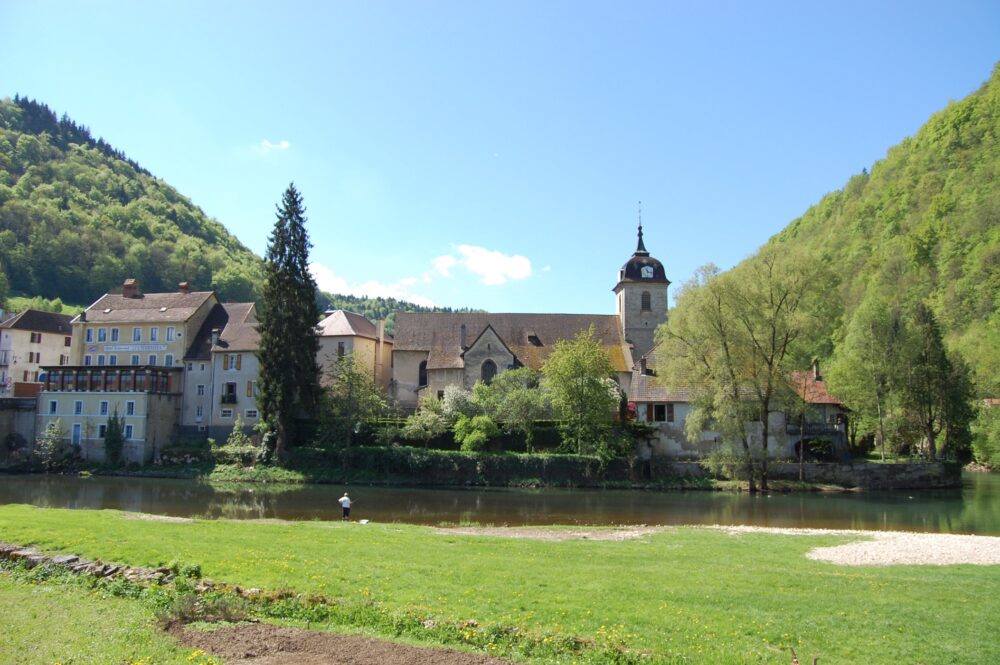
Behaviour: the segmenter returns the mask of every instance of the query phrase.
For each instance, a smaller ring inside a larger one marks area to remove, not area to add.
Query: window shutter
[[[647,402],[646,409],[646,420],[650,422],[654,421],[653,410],[653,405]]]
[[[241,368],[241,354],[237,354],[236,357],[236,370],[240,370]]]
[[[246,385],[246,396],[248,397],[252,397],[252,391],[253,383],[252,381],[248,381]]]
[[[224,353],[223,358],[223,370],[228,370],[229,368],[229,355]]]

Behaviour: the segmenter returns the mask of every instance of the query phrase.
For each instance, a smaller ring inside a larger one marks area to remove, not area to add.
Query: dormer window
[[[532,345],[537,347],[541,347],[542,343],[540,339],[534,331],[527,331],[527,339],[528,343]]]
[[[644,279],[652,279],[654,276],[654,267],[646,265],[642,267],[640,271],[641,277]]]

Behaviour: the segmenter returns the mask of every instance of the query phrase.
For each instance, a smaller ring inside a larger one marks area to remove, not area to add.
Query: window
[[[128,440],[132,439],[133,435],[133,425],[130,424],[125,426],[124,438]]]
[[[99,414],[103,416],[108,415],[108,411],[109,405],[108,401],[102,400],[100,403]]]
[[[74,402],[74,415],[82,415],[83,411],[83,401],[78,400]]]
[[[641,295],[641,311],[651,311],[651,294],[647,291],[643,291]]]
[[[200,365],[200,371],[204,372],[205,370],[205,365],[206,364],[202,363]]]
[[[205,394],[205,386],[204,384],[200,384],[198,385],[197,386],[197,395],[202,396],[206,395]]]
[[[84,358],[84,366],[88,366],[92,365],[92,356],[90,355],[85,355]]]
[[[344,357],[346,351],[345,344],[342,340],[341,342],[338,342],[337,354],[338,358]]]
[[[170,342],[174,340],[175,334],[175,327],[171,326],[166,327],[166,341]]]
[[[61,354],[60,357],[59,365],[68,365],[69,363],[69,355],[63,354]]]
[[[659,422],[674,422],[674,404],[670,403],[668,404],[658,404],[654,405],[654,421]]]
[[[423,361],[419,364],[418,373],[418,386],[427,386],[427,361]]]
[[[53,415],[57,413],[57,401],[53,400],[52,399],[49,403],[49,409],[48,414]]]
[[[203,416],[203,406],[199,405],[196,409],[196,417],[200,420]]]
[[[166,367],[173,367],[173,361],[174,359],[173,354],[166,354],[164,359],[164,363]]]
[[[118,342],[119,340],[119,334],[120,332],[118,328],[111,328],[111,333],[110,338],[111,342]]]
[[[241,354],[223,354],[223,370],[241,370]]]
[[[258,410],[254,409],[247,409],[245,412],[245,417],[248,418],[258,418]]]
[[[108,359],[109,361],[109,365],[114,366],[118,365],[117,360],[117,355],[115,354],[111,354]]]
[[[98,437],[103,439],[104,437],[105,439],[106,433],[107,425],[105,424],[100,424],[98,430]]]
[[[229,408],[226,408],[221,410],[220,415],[221,418],[232,418],[233,414],[233,409]]]
[[[225,404],[233,404],[237,403],[237,396],[236,392],[237,384],[234,382],[227,382],[222,385],[223,390],[222,391],[221,402]]]
[[[134,327],[132,333],[132,341],[137,342],[141,341],[141,328],[137,327]]]
[[[133,366],[138,366],[140,363],[140,356],[137,354],[133,354],[132,356],[131,354],[130,364]]]
[[[35,332],[31,332],[30,335],[30,343],[40,343],[41,341],[41,333]]]
[[[97,338],[99,342],[107,342],[107,328],[99,328]]]
[[[97,357],[97,365],[100,366],[104,366],[106,363],[106,356],[100,353]]]
[[[149,331],[149,338],[152,343],[158,341],[158,327],[151,327]]]
[[[91,328],[87,328],[85,332],[85,341],[88,343],[93,342],[93,329]]]
[[[148,364],[154,367],[157,363],[157,355],[155,354],[150,354],[148,357]]]
[[[135,415],[135,400],[130,400],[126,402],[126,411],[125,415],[131,416]]]
[[[246,397],[253,397],[254,393],[253,389],[254,387],[254,381],[247,381],[246,386]]]
[[[186,365],[186,370],[188,371],[192,371],[193,369],[193,363],[188,362]]]
[[[29,373],[26,369],[23,373],[23,381],[27,382],[29,378]]]
[[[438,392],[437,390],[437,397],[439,400],[443,400],[444,396],[444,392],[443,390],[439,390]]]
[[[64,346],[69,347],[70,347],[72,342],[72,336],[68,336],[64,338]]]
[[[484,384],[490,384],[497,373],[497,366],[495,362],[491,360],[486,360],[481,367],[481,378]]]

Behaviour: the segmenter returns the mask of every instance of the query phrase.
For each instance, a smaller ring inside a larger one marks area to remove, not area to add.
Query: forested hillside
[[[60,120],[46,105],[18,97],[0,100],[0,262],[12,293],[61,299],[66,302],[88,304],[129,277],[137,277],[144,291],[174,290],[180,281],[189,281],[194,289],[215,289],[227,300],[254,300],[261,277],[261,261],[221,224],[209,218],[186,198],[100,139],[95,140],[87,129],[64,116]]]
[[[860,303],[877,297],[908,309],[923,301],[933,312],[943,331],[947,345],[971,364],[980,395],[1000,394],[1000,64],[989,81],[976,92],[934,115],[917,134],[896,146],[868,171],[852,177],[842,190],[831,193],[768,242],[786,251],[826,262],[840,282],[830,285],[830,297],[840,299],[845,307],[842,319],[829,321],[829,334],[835,341],[842,337]]]
[[[321,292],[318,296],[321,311],[339,309],[350,311],[364,316],[373,322],[382,319],[386,319],[386,331],[390,334],[394,334],[395,322],[395,312],[399,311],[408,312],[464,312],[483,311],[466,308],[432,307],[423,306],[391,298],[376,297],[371,299],[348,295],[340,295]]]

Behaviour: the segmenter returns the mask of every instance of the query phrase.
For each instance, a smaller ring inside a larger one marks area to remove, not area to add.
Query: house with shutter
[[[43,365],[67,365],[70,361],[72,316],[36,310],[28,309],[0,322],[0,397],[35,397],[41,388],[40,378]]]

